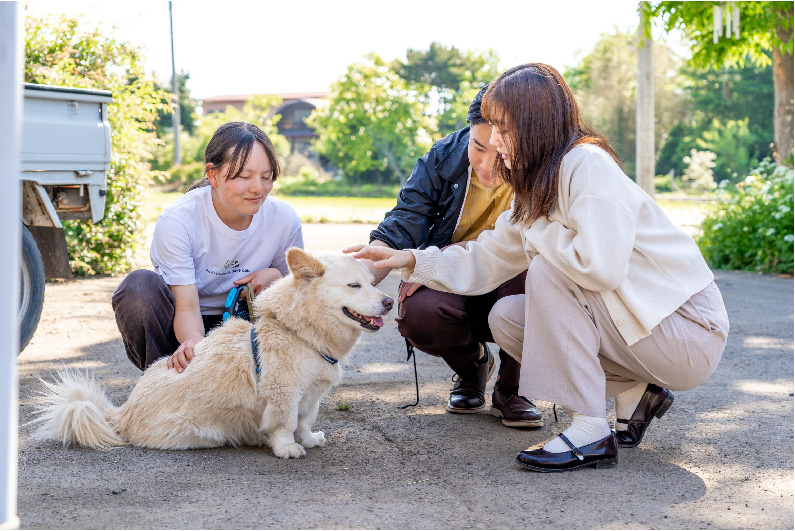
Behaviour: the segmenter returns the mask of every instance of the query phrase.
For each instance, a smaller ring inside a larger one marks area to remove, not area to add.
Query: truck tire
[[[45,278],[43,261],[35,240],[27,227],[22,225],[22,253],[20,263],[21,275],[19,320],[20,342],[20,352],[25,348],[33,335],[39,322],[44,300]]]

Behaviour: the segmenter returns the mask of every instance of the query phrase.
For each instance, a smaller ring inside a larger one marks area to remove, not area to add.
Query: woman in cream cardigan
[[[517,458],[524,467],[539,472],[567,471],[587,466],[606,467],[617,463],[618,447],[637,447],[653,417],[662,417],[673,401],[673,390],[688,390],[704,382],[715,369],[725,346],[729,325],[722,297],[695,242],[672,223],[653,200],[624,174],[608,141],[585,125],[571,91],[559,73],[548,65],[533,63],[507,70],[490,87],[483,100],[483,115],[493,126],[490,143],[496,147],[502,159],[497,172],[512,186],[515,196],[513,208],[500,216],[493,231],[487,231],[465,247],[400,251],[383,247],[355,246],[345,251],[376,261],[376,268],[401,268],[404,279],[440,290],[469,295],[484,294],[527,268],[526,294],[503,298],[490,312],[489,323],[497,345],[522,363],[519,394],[563,405],[572,414],[572,424],[555,438],[522,451]],[[618,432],[612,432],[606,418],[605,397],[615,397]]]

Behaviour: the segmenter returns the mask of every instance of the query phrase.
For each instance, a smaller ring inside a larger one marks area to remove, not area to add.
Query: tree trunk
[[[792,165],[793,149],[793,137],[794,133],[793,126],[793,53],[783,54],[778,46],[773,46],[773,71],[775,95],[774,125],[775,141],[775,159],[778,165]],[[776,31],[778,38],[786,44],[792,37],[793,31],[791,25],[785,30],[780,23]],[[782,18],[792,20],[793,8],[782,14]]]

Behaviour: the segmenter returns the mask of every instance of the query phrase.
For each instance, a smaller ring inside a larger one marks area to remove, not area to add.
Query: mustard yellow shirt
[[[513,197],[513,193],[509,185],[505,183],[494,189],[489,189],[481,183],[475,171],[471,169],[470,183],[457,227],[453,233],[451,243],[474,240],[485,230],[490,230],[494,229],[496,221],[500,214],[509,209]]]

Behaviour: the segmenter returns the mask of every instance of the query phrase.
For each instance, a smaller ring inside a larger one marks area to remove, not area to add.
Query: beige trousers
[[[649,336],[628,347],[616,328],[599,293],[583,289],[538,255],[528,269],[525,294],[506,297],[497,301],[489,315],[489,325],[496,343],[521,364],[519,395],[556,403],[580,414],[601,417],[606,415],[605,398],[613,397],[641,383],[651,383],[673,390],[691,389],[704,382],[714,371],[723,353],[729,329],[728,318],[720,292],[714,282],[695,295],[653,329]]]

